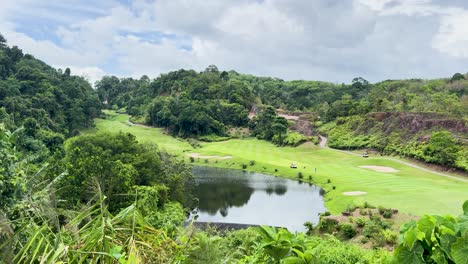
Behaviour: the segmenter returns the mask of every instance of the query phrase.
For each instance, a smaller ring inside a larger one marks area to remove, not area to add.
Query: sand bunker
[[[352,191],[348,192],[343,192],[343,195],[351,196],[355,196],[367,194],[367,192],[359,191]]]
[[[278,114],[279,117],[282,117],[288,120],[298,120],[299,118],[299,116],[296,116],[284,114]]]
[[[186,155],[190,156],[189,157],[205,159],[214,159],[223,160],[232,158],[232,156],[204,156],[199,154],[201,153],[190,153]]]
[[[385,172],[383,173],[392,172],[398,172],[398,170],[394,169],[394,168],[382,166],[367,165],[365,166],[358,166],[361,168],[370,169],[379,172]]]

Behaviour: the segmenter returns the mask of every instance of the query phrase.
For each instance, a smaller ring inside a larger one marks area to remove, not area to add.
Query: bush
[[[332,186],[332,189],[335,190],[336,188],[336,186]]]
[[[381,230],[381,233],[384,238],[386,243],[391,245],[395,245],[397,243],[398,239],[398,233],[392,230],[388,229],[386,230]]]
[[[359,211],[360,215],[366,215],[369,213],[366,211],[369,211],[363,208],[360,208]]]
[[[303,179],[303,175],[302,172],[298,172],[298,173],[297,177],[300,179]]]
[[[331,182],[331,180],[329,179],[327,179],[327,183],[330,184]]]
[[[346,223],[338,225],[338,228],[341,234],[344,238],[350,239],[354,237],[356,235],[356,231],[352,225],[347,223]]]
[[[191,163],[195,162],[195,158],[191,156],[192,157],[189,157]]]
[[[385,209],[385,211],[383,213],[383,217],[388,219],[392,217],[393,214],[392,209]]]
[[[367,221],[363,229],[363,236],[368,237],[368,238],[372,237],[376,234],[378,234],[382,228],[381,226],[373,221]]]
[[[254,166],[256,162],[254,161],[256,160],[250,160],[249,163],[250,166]]]
[[[211,135],[200,136],[199,139],[200,141],[209,142],[217,142],[226,141],[230,139],[230,137],[226,137],[220,136],[213,134],[209,134]]]
[[[329,216],[332,214],[328,211],[325,212],[319,215],[322,216]]]
[[[367,202],[364,202],[364,206],[363,204],[364,208],[369,208],[371,209],[376,208],[374,207]]]
[[[283,145],[292,146],[297,146],[305,142],[308,138],[296,132],[291,132],[287,133],[286,137],[283,141]]]
[[[195,140],[190,138],[188,139],[187,140],[187,141],[192,147],[196,149],[197,148],[201,148],[201,146],[198,141]]]
[[[241,168],[245,170],[247,168],[247,164],[241,164]]]
[[[356,225],[361,228],[365,226],[366,222],[366,220],[364,218],[360,217],[358,218],[356,218],[355,221]]]
[[[319,193],[322,197],[323,196],[326,194],[326,191],[322,188],[321,187]]]
[[[379,205],[378,210],[379,214],[382,215],[384,214],[382,213],[384,213],[386,209],[384,207],[380,206]]]
[[[204,160],[205,163],[209,163],[209,160],[207,159]]]
[[[320,221],[319,226],[318,226],[320,231],[323,232],[328,233],[332,233],[336,228],[338,224],[338,221],[334,219],[328,218],[322,218]]]

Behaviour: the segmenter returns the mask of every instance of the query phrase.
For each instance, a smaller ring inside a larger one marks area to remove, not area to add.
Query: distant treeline
[[[180,70],[163,74],[152,80],[145,76],[139,79],[110,77],[105,77],[96,83],[97,92],[105,107],[116,109],[124,109],[136,119],[149,125],[163,127],[176,136],[205,138],[213,136],[226,136],[231,127],[249,127],[253,135],[261,139],[270,140],[279,145],[295,144],[306,139],[288,130],[288,122],[275,114],[275,110],[309,112],[313,114],[310,121],[324,133],[331,135],[329,143],[333,147],[346,149],[365,148],[373,148],[386,153],[395,153],[420,159],[428,162],[466,169],[466,161],[458,158],[466,153],[466,148],[463,144],[466,134],[463,129],[453,130],[445,125],[451,122],[461,122],[461,126],[466,126],[465,120],[468,115],[468,79],[466,75],[458,73],[447,79],[424,80],[420,79],[400,80],[388,80],[373,84],[360,77],[353,79],[350,84],[338,84],[314,81],[285,81],[280,79],[240,74],[234,71],[219,71],[216,66],[211,65],[205,71]],[[425,119],[414,122],[426,122],[427,117],[439,118],[441,115],[446,122],[432,122],[434,126],[424,127],[416,130],[392,125],[393,130],[389,132],[388,125],[399,121],[394,118],[390,121],[374,120],[365,117],[375,112],[384,113],[422,113]],[[441,154],[428,149],[428,139],[434,131],[447,131],[449,139],[444,149],[456,150],[453,158],[446,160],[433,157]],[[363,124],[375,124],[371,127],[357,128],[357,120],[362,120]],[[249,112],[255,117],[249,120],[248,116]],[[414,150],[406,150],[408,146],[413,146]]]

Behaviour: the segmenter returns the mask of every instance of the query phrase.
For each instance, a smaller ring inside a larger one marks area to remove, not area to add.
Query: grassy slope
[[[255,160],[256,164],[247,168],[249,170],[293,178],[297,178],[298,172],[302,172],[307,182],[310,174],[313,178],[313,182],[330,191],[326,197],[326,206],[333,213],[339,213],[349,204],[361,204],[366,201],[374,205],[396,208],[403,212],[417,215],[421,215],[426,213],[458,215],[463,201],[468,199],[468,183],[446,178],[416,169],[397,162],[377,157],[366,159],[330,149],[321,149],[311,144],[305,144],[296,148],[285,147],[279,148],[270,143],[255,139],[238,139],[213,143],[203,143],[200,149],[193,149],[188,143],[164,134],[162,129],[132,126],[127,123],[128,115],[116,115],[106,120],[96,119],[96,129],[86,131],[90,133],[98,130],[116,132],[120,130],[134,134],[142,142],[155,142],[163,149],[175,154],[182,155],[184,151],[192,153],[196,152],[206,155],[232,156],[234,158],[222,160],[209,159],[207,163],[204,159],[196,159],[196,163],[200,165],[213,166],[240,169],[242,164],[248,164],[250,160]],[[396,173],[381,173],[357,167],[361,165],[376,165],[392,167],[400,171]],[[367,195],[357,196],[345,196],[341,193],[346,191],[366,191]],[[297,163],[298,169],[289,169],[291,162]],[[184,159],[188,161],[188,157],[184,155]],[[332,186],[336,186],[336,190],[332,190]],[[313,171],[317,167],[317,174]],[[331,183],[327,184],[329,178]]]

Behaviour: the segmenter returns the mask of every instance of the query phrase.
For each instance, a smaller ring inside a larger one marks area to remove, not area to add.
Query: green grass
[[[189,163],[189,158],[183,152],[191,153],[195,152],[205,155],[232,156],[232,158],[223,160],[209,159],[207,164],[203,158],[196,158],[194,162],[198,165],[241,169],[241,164],[247,164],[247,170],[259,172],[291,178],[297,178],[298,172],[302,172],[306,182],[311,174],[313,184],[321,186],[328,192],[325,198],[327,208],[334,214],[339,213],[344,210],[346,206],[351,204],[360,205],[366,201],[372,205],[396,208],[403,212],[415,215],[430,214],[451,214],[458,215],[461,211],[462,204],[468,197],[468,183],[447,178],[420,170],[385,158],[373,157],[366,159],[331,149],[322,149],[310,143],[304,144],[298,147],[278,147],[268,142],[252,138],[246,139],[234,139],[221,142],[201,143],[202,148],[194,149],[186,142],[164,134],[162,129],[133,126],[128,124],[128,115],[121,115],[113,114],[109,119],[96,119],[96,128],[84,132],[91,133],[97,131],[120,131],[129,132],[135,135],[139,141],[157,143],[160,148],[181,156]],[[400,171],[395,173],[381,173],[366,169],[358,168],[362,165],[375,165],[392,167]],[[365,191],[367,195],[355,196],[346,196],[341,193],[347,191]],[[297,169],[288,168],[292,162],[296,163]],[[249,160],[255,160],[255,166],[249,166]],[[331,186],[337,186],[334,191]],[[326,183],[329,178],[331,183]]]

